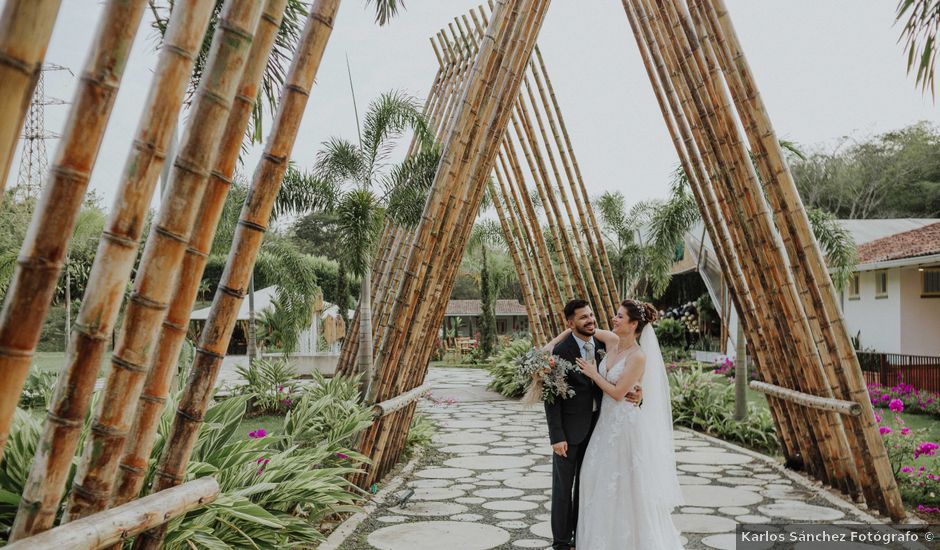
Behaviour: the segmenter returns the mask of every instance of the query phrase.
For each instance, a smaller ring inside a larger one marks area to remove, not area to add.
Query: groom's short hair
[[[577,310],[590,305],[588,301],[581,299],[573,299],[566,304],[564,308],[564,312],[566,320],[571,320]]]

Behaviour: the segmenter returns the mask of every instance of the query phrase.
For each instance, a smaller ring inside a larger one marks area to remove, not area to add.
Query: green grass
[[[57,372],[61,370],[65,362],[65,352],[36,352],[33,359],[33,364],[32,368],[42,371],[53,371]],[[104,375],[111,358],[111,352],[109,351],[103,356],[101,367],[99,371],[99,376]]]
[[[460,363],[445,361],[434,361],[429,364],[430,367],[453,368],[485,368],[487,364]]]

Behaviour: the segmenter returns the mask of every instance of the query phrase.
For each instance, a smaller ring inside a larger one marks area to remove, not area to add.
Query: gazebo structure
[[[70,489],[66,484],[102,355],[109,341],[133,267],[148,208],[214,1],[196,0],[175,5],[137,133],[96,259],[11,536],[23,548],[60,546],[65,539],[100,548],[136,535],[135,548],[159,548],[168,519],[212,499],[219,488],[207,477],[186,484],[186,467],[229,341],[340,0],[315,0],[285,81],[265,151],[255,171],[226,266],[197,347],[197,356],[150,488],[143,487],[145,469],[216,224],[230,184],[242,138],[286,0],[226,0],[159,214],[143,250],[104,388]],[[906,515],[827,270],[723,0],[623,0],[625,11],[670,133],[744,324],[786,457],[801,461],[811,476],[898,520]],[[373,464],[357,481],[364,485],[384,475],[400,457],[436,337],[483,192],[490,186],[526,296],[525,302],[534,338],[543,341],[561,327],[561,303],[574,295],[589,297],[601,313],[619,302],[586,191],[543,60],[535,44],[549,0],[501,0],[458,18],[433,40],[440,64],[425,109],[443,147],[442,158],[418,228],[387,227],[373,268],[374,364],[371,401],[377,403],[376,419],[359,444]],[[4,445],[120,80],[146,1],[108,0],[39,206],[32,220],[0,318],[0,446]],[[58,9],[59,0],[7,0],[0,27],[0,176],[5,176]],[[551,235],[541,236],[525,183],[531,180],[544,202]],[[347,337],[338,370],[355,373],[356,337]],[[562,259],[559,276],[544,267],[549,238]],[[63,526],[53,529],[59,504],[68,489]]]

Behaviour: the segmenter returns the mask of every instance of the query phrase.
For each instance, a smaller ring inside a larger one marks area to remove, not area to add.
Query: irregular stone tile
[[[417,480],[408,481],[408,485],[412,487],[417,488],[448,487],[453,483],[447,479],[419,479]]]
[[[844,518],[844,513],[833,508],[817,506],[798,501],[779,501],[775,503],[758,507],[758,509],[762,514],[774,517],[784,518],[795,521],[831,521]]]
[[[782,479],[781,475],[776,474],[766,473],[762,473],[754,475],[754,477],[770,481],[773,481]]]
[[[765,516],[749,514],[737,516],[734,519],[738,522],[744,524],[754,524],[769,523],[773,520]]]
[[[471,483],[476,483],[478,480],[474,477],[466,477],[464,478],[460,478],[456,480],[457,482],[466,484]]]
[[[479,504],[484,503],[486,499],[479,497],[462,497],[455,499],[455,502],[463,504]]]
[[[761,486],[767,484],[766,480],[757,479],[750,477],[723,477],[718,480],[723,483],[731,485],[742,485]]]
[[[460,457],[447,460],[444,464],[452,468],[460,468],[474,470],[506,470],[516,468],[523,468],[533,465],[533,460],[509,456],[476,456],[474,457]]]
[[[547,540],[537,539],[522,539],[513,541],[513,546],[524,548],[545,548],[551,545],[551,541]]]
[[[685,507],[680,511],[684,514],[709,514],[714,512],[713,508],[693,507]]]
[[[736,535],[732,533],[727,534],[712,535],[702,539],[702,543],[710,548],[714,548],[720,550],[735,550],[736,546]]]
[[[699,473],[698,476],[703,478],[710,479],[720,479],[725,476],[723,475],[725,474],[709,473]]]
[[[490,480],[501,481],[517,477],[519,475],[511,472],[501,471],[489,471],[480,474],[478,478],[482,480]]]
[[[476,485],[481,486],[500,486],[503,484],[499,481],[491,480],[484,480],[476,482]]]
[[[507,512],[498,512],[493,514],[493,518],[500,520],[517,520],[522,519],[527,517],[526,513],[509,511]]]
[[[509,520],[507,521],[502,521],[497,523],[497,526],[505,529],[516,530],[528,528],[529,524],[523,521],[513,520]]]
[[[454,485],[449,488],[463,491],[467,491],[476,489],[476,483],[462,483],[460,484]]]
[[[678,530],[683,533],[723,533],[735,530],[736,523],[733,520],[719,516],[703,514],[695,514],[673,513],[672,518],[675,525]]]
[[[487,451],[488,447],[481,445],[448,445],[440,448],[441,452],[452,454],[479,454]]]
[[[526,453],[526,450],[521,448],[515,447],[496,447],[498,448],[493,448],[486,451],[488,454],[499,455],[521,455]]]
[[[702,464],[681,464],[676,467],[680,470],[695,473],[714,473],[723,471],[723,468],[719,466]]]
[[[689,447],[711,447],[711,446],[708,442],[699,440],[691,439],[685,439],[683,440],[675,441],[676,446]],[[714,449],[720,449],[717,447],[712,447]]]
[[[412,516],[449,516],[466,512],[468,507],[458,503],[426,501],[422,502],[407,503],[404,507],[392,507],[388,511],[394,514]]]
[[[541,522],[545,522],[550,521],[550,514],[538,514],[534,516],[534,519]]]
[[[406,516],[396,515],[388,515],[390,516],[385,516],[377,518],[378,521],[385,523],[400,523],[405,521],[408,519]]]
[[[503,482],[506,486],[521,489],[550,489],[552,482],[551,476],[534,474],[513,478],[507,479]]]
[[[461,490],[454,489],[452,486],[447,488],[418,488],[410,498],[417,501],[432,501],[451,500],[455,498],[463,496],[465,492]]]
[[[482,507],[490,510],[499,511],[519,511],[530,510],[538,507],[538,504],[533,502],[517,500],[496,500],[483,503]]]
[[[491,499],[500,499],[517,497],[524,494],[524,491],[516,489],[506,488],[494,488],[490,489],[475,490],[474,495],[480,497]]]
[[[553,470],[553,466],[550,464],[540,464],[533,467],[529,469],[535,472],[540,472],[551,473]]]
[[[497,425],[493,422],[478,420],[446,420],[440,424],[442,428],[459,429],[470,429],[491,428]]]
[[[464,478],[473,474],[473,471],[460,468],[435,468],[422,469],[414,474],[418,477],[436,479],[449,479]]]
[[[735,516],[747,514],[751,511],[747,508],[741,507],[721,507],[718,511],[723,514]]]
[[[551,540],[552,536],[550,522],[546,521],[535,524],[530,527],[530,532],[534,534],[535,536]]]
[[[676,459],[678,463],[695,464],[724,465],[733,464],[746,464],[751,462],[755,459],[747,455],[726,452],[706,451],[681,451],[676,453]]]
[[[542,502],[549,499],[549,497],[545,495],[528,495],[521,497],[522,500],[526,500],[536,502]]]
[[[748,506],[759,503],[763,500],[761,496],[755,492],[744,488],[734,488],[711,485],[705,486],[687,486],[681,486],[686,505],[704,507],[741,506]]]
[[[678,478],[680,485],[706,485],[710,483],[710,481],[701,477],[695,476],[679,475]]]
[[[450,550],[488,550],[509,543],[510,533],[498,527],[477,523],[446,521],[427,521],[396,525],[379,529],[368,536],[368,543],[380,550],[400,550],[406,548],[410,550],[439,550],[444,547]]]
[[[483,444],[495,442],[500,440],[500,436],[495,434],[480,434],[460,432],[445,434],[439,436],[435,436],[435,440],[439,442],[451,445],[470,444]]]

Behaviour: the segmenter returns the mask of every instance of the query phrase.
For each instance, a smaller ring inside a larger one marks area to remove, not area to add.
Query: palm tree
[[[935,92],[934,81],[934,71],[937,52],[937,36],[940,31],[940,0],[899,0],[896,10],[896,23],[904,22],[899,41],[904,43],[904,48],[907,52],[907,73],[915,72],[915,82],[925,91],[929,88],[933,96]]]
[[[362,377],[363,396],[368,396],[373,375],[372,367],[371,265],[380,231],[387,216],[400,225],[413,226],[420,220],[427,192],[433,180],[440,154],[415,99],[398,92],[388,92],[372,102],[364,116],[358,145],[343,138],[332,138],[318,154],[314,175],[297,175],[304,184],[297,184],[298,191],[291,204],[285,205],[285,210],[301,211],[312,202],[319,202],[319,206],[334,212],[340,232],[342,268],[361,279],[359,303],[359,345],[356,372]],[[397,139],[404,131],[412,131],[419,143],[418,151],[399,164],[389,167],[387,162]]]

